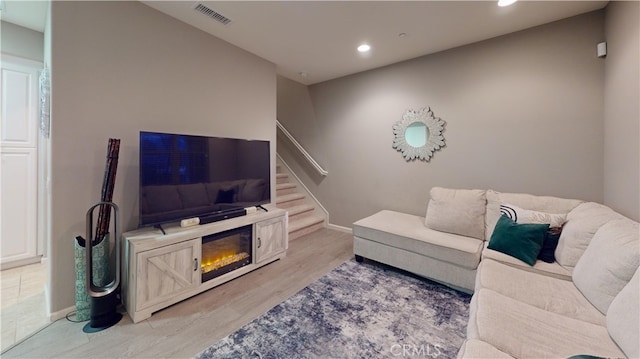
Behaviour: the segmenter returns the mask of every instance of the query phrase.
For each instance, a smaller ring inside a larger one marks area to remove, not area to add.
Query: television
[[[236,212],[244,208],[270,203],[270,142],[265,140],[252,140],[140,131],[139,141],[139,227],[159,225],[184,219]]]

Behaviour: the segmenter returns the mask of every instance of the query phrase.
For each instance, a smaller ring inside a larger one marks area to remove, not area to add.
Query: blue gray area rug
[[[396,269],[373,262],[356,263],[352,258],[288,299],[199,354],[196,358],[260,358],[264,359],[299,358],[393,358],[399,357],[444,358],[455,358],[465,336],[470,296],[441,285]]]

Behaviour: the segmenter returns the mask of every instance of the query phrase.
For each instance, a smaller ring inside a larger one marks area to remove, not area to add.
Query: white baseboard
[[[0,270],[4,270],[22,266],[24,266],[41,262],[41,257],[39,256],[34,256],[36,257],[31,257],[14,261],[2,263],[0,265]]]
[[[348,227],[337,225],[329,223],[327,226],[327,228],[343,232],[348,233],[352,233],[352,229]]]
[[[49,316],[50,321],[53,322],[66,317],[69,313],[74,312],[76,309],[75,305],[61,310],[60,311],[52,312]]]

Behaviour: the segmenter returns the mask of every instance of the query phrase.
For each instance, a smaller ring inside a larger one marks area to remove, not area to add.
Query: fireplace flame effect
[[[201,269],[202,273],[206,273],[217,270],[226,266],[242,260],[248,258],[249,254],[245,252],[235,253],[237,254],[226,255],[215,258],[210,258],[206,263],[202,262]]]

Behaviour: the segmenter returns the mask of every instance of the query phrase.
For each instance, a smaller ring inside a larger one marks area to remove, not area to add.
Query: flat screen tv
[[[140,131],[139,144],[140,184],[139,197],[139,226],[159,225],[188,218],[205,216],[263,204],[270,202],[270,142],[263,140],[251,140]]]

